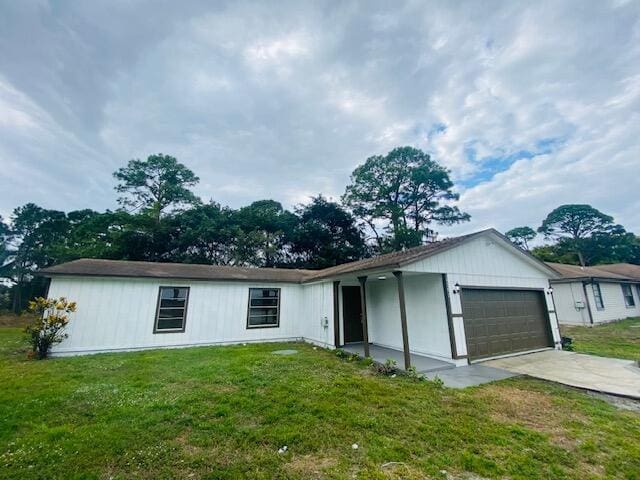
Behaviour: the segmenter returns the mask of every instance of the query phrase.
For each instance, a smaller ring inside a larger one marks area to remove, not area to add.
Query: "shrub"
[[[573,340],[571,337],[562,336],[561,341],[562,349],[566,351],[574,351]]]
[[[39,297],[29,302],[28,310],[33,316],[32,322],[27,326],[25,330],[34,355],[39,359],[43,359],[47,357],[53,345],[59,343],[68,336],[63,330],[69,322],[69,313],[76,311],[76,302],[70,302],[64,297],[49,299]]]
[[[376,363],[372,364],[372,368],[376,374],[389,376],[397,374],[398,369],[396,360],[391,359],[387,359],[384,364]]]
[[[408,377],[415,380],[424,380],[425,376],[417,371],[416,367],[412,365],[407,369],[405,373],[407,377]]]

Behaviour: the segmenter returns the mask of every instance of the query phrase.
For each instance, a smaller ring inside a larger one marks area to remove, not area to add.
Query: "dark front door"
[[[342,286],[343,306],[344,336],[345,343],[359,342],[363,341],[362,318],[360,290],[360,287],[356,286]]]
[[[469,358],[474,359],[548,347],[553,345],[545,301],[543,292],[531,290],[516,290],[478,289],[464,288],[461,293],[463,315]]]

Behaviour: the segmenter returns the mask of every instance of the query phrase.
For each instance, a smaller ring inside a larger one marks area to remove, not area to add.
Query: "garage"
[[[497,356],[517,352],[533,350],[553,346],[552,338],[545,303],[544,292],[536,290],[517,290],[495,289],[463,288],[461,294],[462,309],[467,345],[467,353],[471,360]]]

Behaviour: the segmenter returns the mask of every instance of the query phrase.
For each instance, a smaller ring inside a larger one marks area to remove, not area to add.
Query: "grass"
[[[637,317],[592,327],[578,326],[561,326],[562,335],[573,338],[573,345],[576,352],[585,353],[596,355],[634,360],[640,360],[640,317]]]
[[[526,378],[513,379],[468,390],[452,390],[402,377],[375,377],[363,363],[339,360],[334,353],[302,344],[268,344],[147,351],[34,361],[26,359],[19,328],[0,328],[0,478],[41,479],[69,478],[88,479],[160,478],[257,479],[286,478],[435,479],[524,478],[638,478],[640,471],[640,413],[620,410],[594,397],[556,385]],[[297,355],[279,356],[270,353],[281,348],[297,348]],[[289,447],[285,454],[276,453],[284,445]]]

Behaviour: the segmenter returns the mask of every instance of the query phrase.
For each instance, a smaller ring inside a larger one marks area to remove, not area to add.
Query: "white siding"
[[[441,275],[427,275],[405,275],[404,279],[409,343],[411,352],[451,359],[451,352],[445,302]],[[372,281],[367,283],[367,309],[370,341],[381,345],[399,349],[403,348],[397,285],[396,279],[392,277],[382,281]]]
[[[635,307],[626,307],[620,283],[616,283],[600,282],[600,286],[604,308],[602,311],[595,308],[595,301],[591,285],[587,285],[587,293],[590,302],[594,323],[602,323],[631,317],[640,316],[640,301],[638,298],[638,293],[635,284],[631,286],[635,302]]]
[[[464,328],[460,296],[452,293],[453,286],[457,283],[462,286],[502,287],[536,289],[543,291],[548,288],[551,275],[534,260],[519,252],[494,235],[486,235],[474,239],[454,248],[404,267],[403,270],[417,272],[439,272],[447,274],[454,325],[457,351],[459,355],[465,355],[466,351]],[[559,345],[560,335],[557,319],[554,313],[551,296],[544,294],[549,314],[554,342]]]
[[[64,296],[78,302],[78,310],[73,316],[68,328],[69,338],[55,348],[54,353],[74,353],[172,346],[300,339],[304,337],[317,343],[331,343],[332,335],[330,284],[320,284],[309,286],[275,283],[216,282],[118,278],[57,277],[52,279],[49,297]],[[158,291],[160,285],[190,287],[185,333],[153,333]],[[280,321],[279,328],[246,329],[248,294],[251,287],[281,288]],[[329,323],[326,329],[320,324],[320,316],[329,316]]]
[[[331,282],[318,283],[320,284],[305,285],[299,288],[302,293],[300,301],[298,323],[300,327],[300,336],[311,342],[323,345],[333,345],[334,340],[333,325],[334,327],[333,314],[333,287]]]
[[[582,284],[581,282],[573,282],[569,283],[553,284],[553,295],[558,319],[561,324],[578,325],[586,325],[590,324],[589,314]],[[576,308],[576,302],[583,302],[585,308]],[[591,289],[590,285],[586,288]],[[592,308],[595,308],[592,302]]]
[[[636,286],[632,284],[632,290],[635,302],[635,307],[626,307],[620,283],[612,282],[599,282],[604,309],[597,309],[593,292],[592,284],[587,284],[586,289],[588,300],[592,315],[594,324],[604,323],[631,317],[640,316],[640,300]],[[575,309],[575,301],[585,301],[582,282],[571,282],[554,284],[554,297],[560,323],[571,325],[590,325],[591,323],[586,305],[584,309]]]

